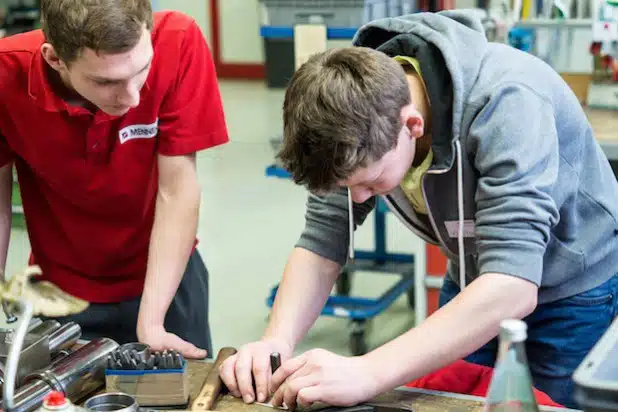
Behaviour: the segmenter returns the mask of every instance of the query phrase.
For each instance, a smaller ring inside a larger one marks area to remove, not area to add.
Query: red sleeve
[[[165,155],[181,155],[191,153],[223,144],[229,141],[215,68],[210,51],[198,26],[193,21],[186,30],[180,49],[178,70],[171,90],[164,100],[159,116],[159,133],[158,152]]]

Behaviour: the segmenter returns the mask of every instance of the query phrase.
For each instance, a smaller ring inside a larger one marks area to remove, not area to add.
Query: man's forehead
[[[110,53],[100,52],[87,48],[83,49],[74,65],[80,69],[86,76],[96,78],[104,78],[112,80],[125,80],[133,77],[148,66],[153,57],[153,49],[149,34],[146,30],[142,37],[136,46],[129,51],[117,53]]]
[[[97,53],[88,49],[82,53],[74,65],[88,77],[97,78],[103,78],[113,80],[125,80],[133,77],[149,65],[152,58],[152,52],[142,52],[135,49],[127,53],[111,54]]]

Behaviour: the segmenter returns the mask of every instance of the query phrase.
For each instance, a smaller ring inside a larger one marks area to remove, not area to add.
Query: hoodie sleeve
[[[476,227],[479,273],[503,273],[529,280],[537,285],[541,284],[544,251],[550,237],[550,229],[558,222],[558,209],[551,196],[551,192],[558,177],[559,158],[558,141],[552,105],[549,101],[525,86],[514,84],[499,88],[485,104],[471,125],[469,135],[469,147],[474,155],[474,163],[479,174],[476,198]]]
[[[313,252],[320,256],[335,262],[342,266],[346,263],[349,249],[349,222],[347,188],[322,196],[318,196],[314,194],[309,194],[307,204],[305,219],[305,227],[296,246]],[[375,205],[375,196],[361,204],[353,203],[354,229],[363,223],[365,219]]]

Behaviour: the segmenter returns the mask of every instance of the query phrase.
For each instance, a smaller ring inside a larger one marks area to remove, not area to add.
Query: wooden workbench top
[[[409,406],[416,412],[483,412],[483,399],[476,397],[406,388],[387,393],[378,397],[375,401],[386,401]],[[220,412],[272,412],[278,410],[264,406],[253,404],[246,404],[230,395],[226,394],[219,397],[214,409]],[[208,362],[189,361],[190,397],[190,401],[198,394],[205,379],[213,364]],[[544,408],[541,411],[557,411],[566,412],[568,409]]]

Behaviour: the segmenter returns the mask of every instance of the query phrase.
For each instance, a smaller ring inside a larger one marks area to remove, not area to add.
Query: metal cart
[[[366,333],[367,321],[386,310],[402,295],[407,295],[409,306],[414,309],[415,299],[414,286],[415,266],[414,254],[388,253],[386,246],[386,216],[388,209],[385,203],[379,200],[374,211],[375,237],[375,245],[373,250],[355,250],[355,261],[345,266],[337,281],[335,294],[329,297],[320,315],[350,319],[350,352],[354,355],[361,355],[367,353]],[[398,274],[398,280],[382,295],[374,298],[354,297],[350,295],[352,279],[352,275],[362,271]],[[289,173],[276,165],[271,165],[266,168],[266,176],[286,179],[290,178]],[[272,308],[278,288],[277,284],[271,290],[266,302],[269,308]]]

